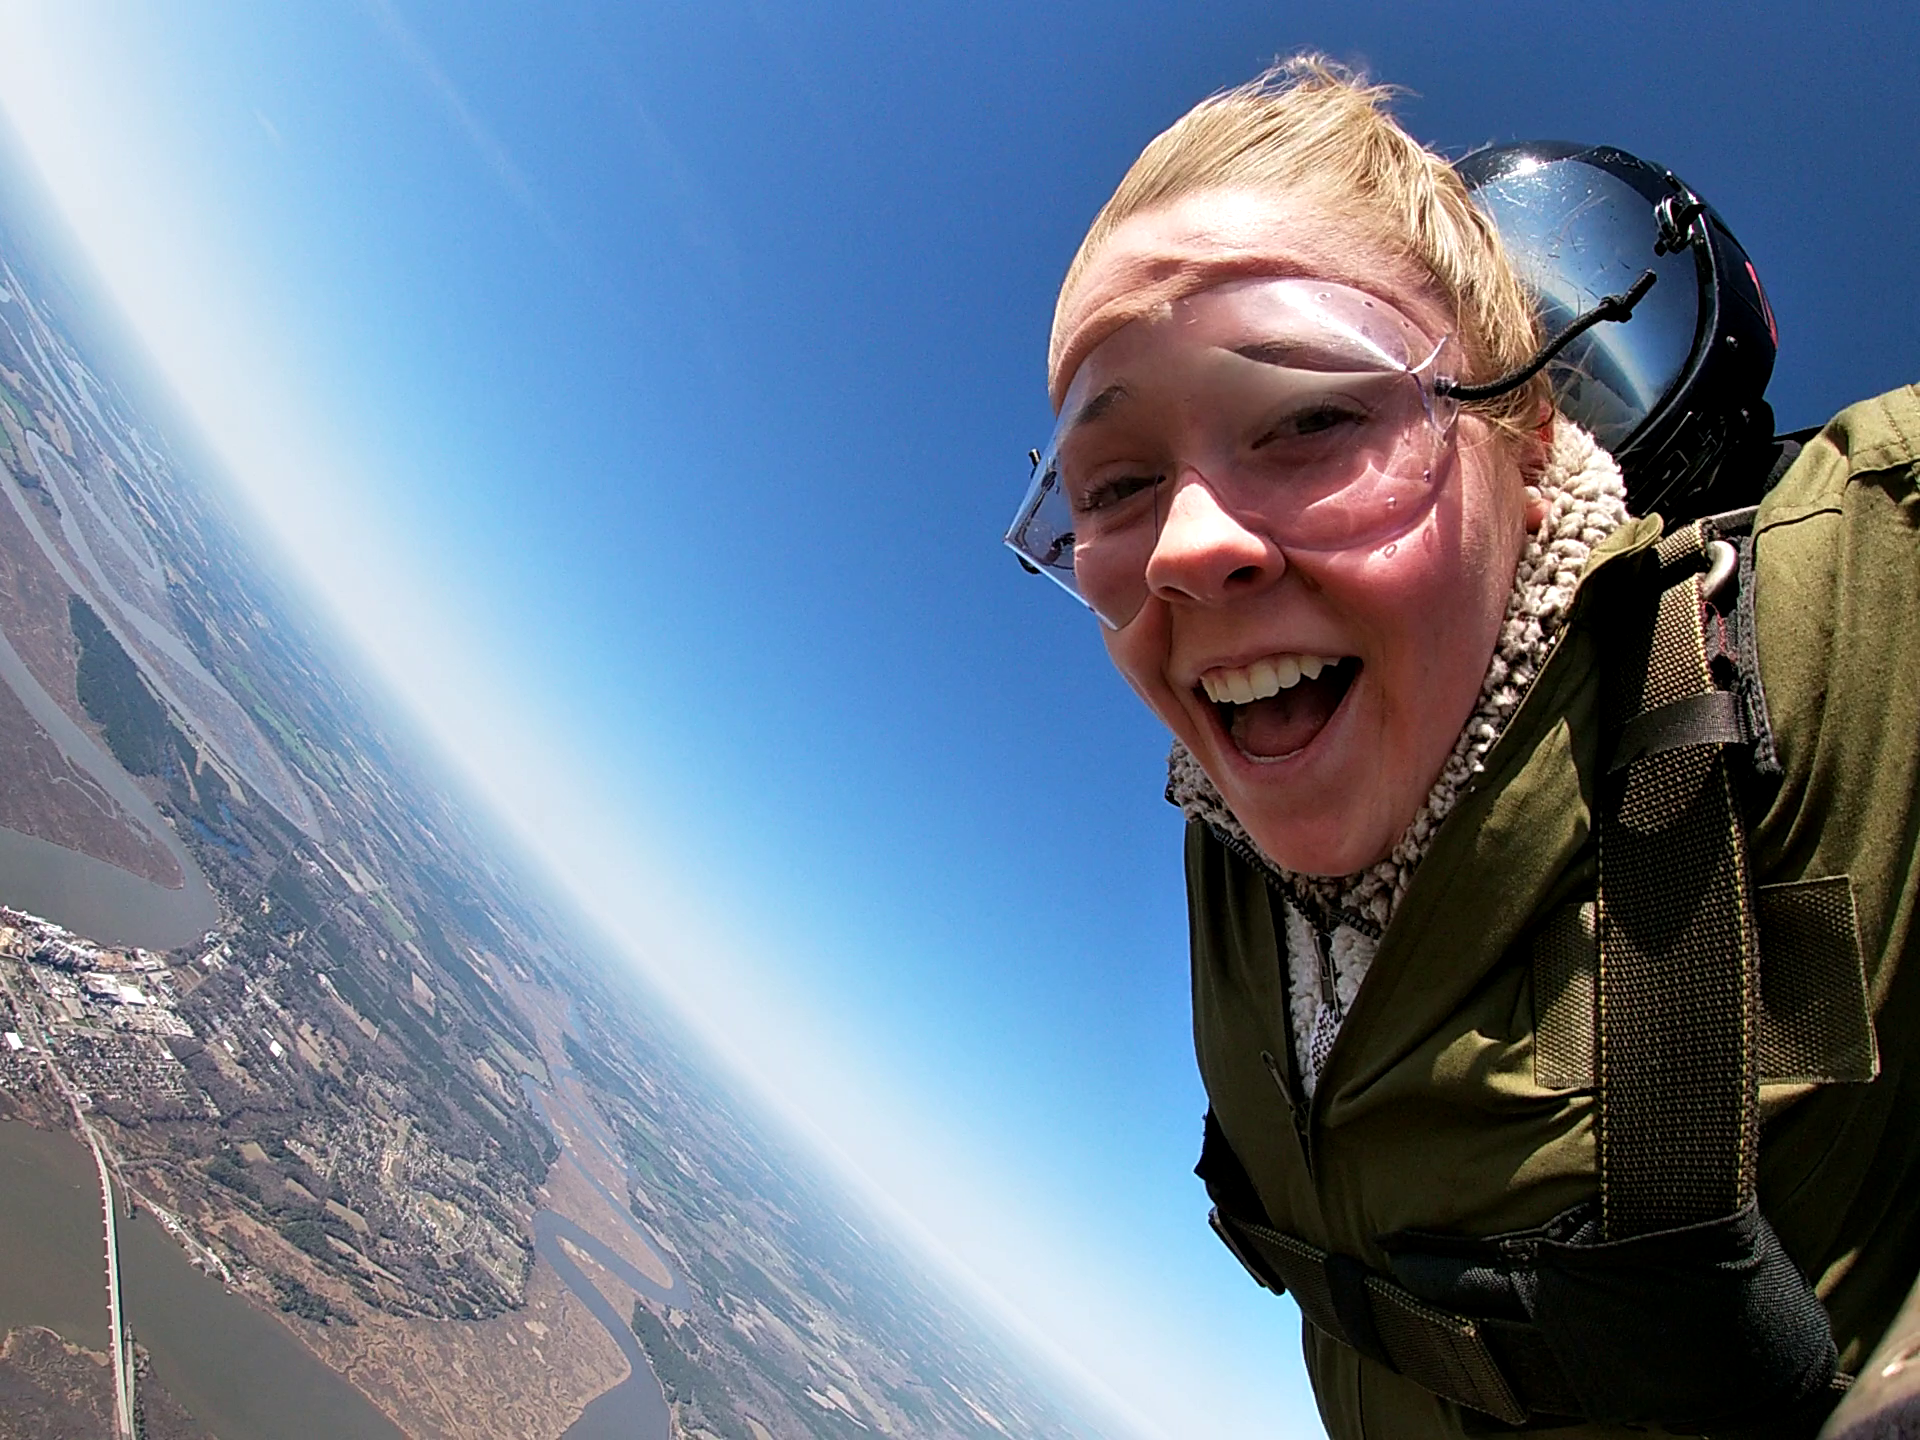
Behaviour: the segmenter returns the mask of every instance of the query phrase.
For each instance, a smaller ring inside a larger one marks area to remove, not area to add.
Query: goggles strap
[[[1604,297],[1593,307],[1576,318],[1521,366],[1485,384],[1464,384],[1444,378],[1434,384],[1434,393],[1469,403],[1491,400],[1518,388],[1530,380],[1578,336],[1602,321],[1624,321],[1630,318],[1635,307],[1657,281],[1655,271],[1649,270],[1643,272],[1625,292]]]

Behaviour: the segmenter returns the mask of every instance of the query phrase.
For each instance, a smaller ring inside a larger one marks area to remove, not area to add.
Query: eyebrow
[[[1232,353],[1255,362],[1272,365],[1284,365],[1308,348],[1297,343],[1279,340],[1269,340],[1233,347]]]
[[[1116,382],[1090,398],[1075,414],[1069,428],[1075,428],[1102,418],[1120,401],[1128,397],[1129,392],[1124,384]]]
[[[1279,367],[1322,371],[1330,368],[1365,371],[1394,367],[1391,358],[1366,345],[1317,345],[1293,340],[1277,339],[1253,342],[1233,348],[1231,352],[1254,362]]]

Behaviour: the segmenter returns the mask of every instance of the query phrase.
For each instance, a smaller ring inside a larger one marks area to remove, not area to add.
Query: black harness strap
[[[1524,1367],[1502,1363],[1489,1342],[1493,1327],[1425,1302],[1404,1287],[1351,1258],[1323,1251],[1269,1226],[1226,1214],[1216,1206],[1209,1222],[1236,1257],[1268,1290],[1293,1294],[1306,1320],[1324,1333],[1441,1396],[1516,1426],[1534,1412],[1574,1414],[1571,1392],[1563,1378],[1544,1391],[1537,1384],[1522,1401],[1506,1376],[1519,1368],[1529,1375],[1552,1364],[1540,1344],[1528,1347],[1528,1358],[1541,1355],[1541,1363]]]
[[[1349,1257],[1330,1253],[1272,1227],[1245,1170],[1210,1109],[1206,1118],[1202,1155],[1196,1169],[1214,1203],[1208,1223],[1256,1282],[1276,1293],[1292,1293],[1306,1321],[1329,1336],[1455,1402],[1515,1425],[1558,1402],[1571,1415],[1565,1381],[1531,1386],[1523,1402],[1505,1376],[1516,1372],[1531,1381],[1539,1370],[1553,1370],[1551,1359],[1531,1364],[1538,1345],[1527,1346],[1527,1358],[1517,1366],[1511,1356],[1504,1366],[1488,1344],[1489,1326],[1425,1302],[1404,1287]]]
[[[1633,717],[1622,730],[1607,771],[1610,775],[1626,769],[1635,760],[1665,751],[1707,745],[1742,744],[1748,741],[1741,698],[1734,693],[1717,690],[1680,699]]]
[[[1711,532],[1697,521],[1664,540],[1654,553],[1659,575],[1651,606],[1629,608],[1613,630],[1603,689],[1606,732],[1620,736],[1599,823],[1598,972],[1596,987],[1596,1081],[1602,1226],[1607,1239],[1623,1239],[1731,1214],[1753,1197],[1758,1153],[1757,955],[1744,832],[1726,749],[1745,740],[1738,697],[1717,687],[1707,656],[1700,575],[1707,567]]]

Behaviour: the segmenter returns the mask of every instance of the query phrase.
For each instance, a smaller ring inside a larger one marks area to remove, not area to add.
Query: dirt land
[[[0,499],[0,626],[47,693],[82,726],[89,724],[75,694],[76,654],[68,618],[69,586],[57,574],[10,504]],[[30,503],[43,504],[42,525],[58,523],[50,503],[30,498],[46,494],[42,487],[29,491]],[[0,483],[17,484],[11,476],[0,474]],[[7,427],[17,441],[17,427]]]
[[[605,1199],[578,1174],[573,1156],[569,1155],[556,1165],[548,1180],[551,1209],[579,1225],[633,1265],[644,1276],[664,1289],[671,1288],[673,1278],[665,1263],[634,1231],[632,1220],[611,1215]]]
[[[0,1344],[0,1435],[12,1440],[70,1440],[74,1437],[111,1434],[115,1426],[114,1382],[108,1355],[69,1342],[51,1329],[35,1326],[9,1330]],[[146,1369],[144,1351],[136,1360],[140,1430],[145,1440],[211,1440],[206,1431],[181,1408]]]
[[[168,889],[179,889],[185,878],[173,856],[87,774],[72,764],[6,685],[0,682],[0,752],[9,758],[4,781],[0,786],[0,825],[104,861]]]
[[[70,763],[9,688],[0,684],[0,752],[11,760],[0,788],[0,825],[97,858],[170,889],[185,882],[173,857],[88,776]],[[76,654],[68,616],[68,585],[55,573],[8,501],[0,498],[0,627],[40,686],[84,729],[94,731],[75,694]],[[16,484],[0,464],[0,484]]]
[[[570,1295],[547,1265],[536,1264],[525,1309],[481,1323],[408,1321],[362,1310],[357,1327],[327,1327],[291,1322],[296,1333],[322,1360],[366,1394],[410,1436],[423,1440],[468,1440],[472,1437],[499,1437],[503,1440],[555,1440],[592,1400],[625,1379],[630,1372],[624,1357],[584,1306]]]

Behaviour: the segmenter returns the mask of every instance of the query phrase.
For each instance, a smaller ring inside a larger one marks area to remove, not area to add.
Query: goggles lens
[[[1132,321],[1097,346],[1080,365],[1005,541],[1029,567],[1054,579],[1116,630],[1135,618],[1150,592],[1149,567],[1178,487],[1202,483],[1220,508],[1286,549],[1343,550],[1385,543],[1415,525],[1431,508],[1447,468],[1458,404],[1433,389],[1448,367],[1451,345],[1427,337],[1406,317],[1378,297],[1324,281],[1288,278],[1230,282],[1175,303],[1155,317]]]

